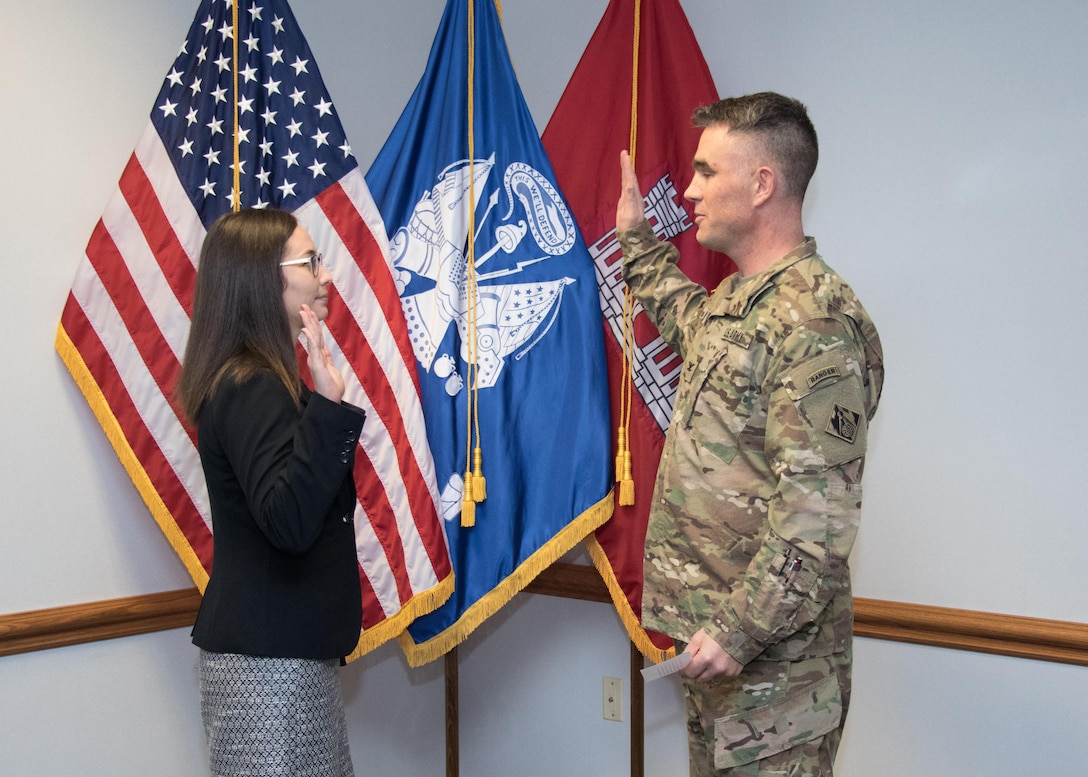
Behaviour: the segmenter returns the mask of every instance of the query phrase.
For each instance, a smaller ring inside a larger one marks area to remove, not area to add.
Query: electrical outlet
[[[622,721],[622,683],[619,678],[609,677],[603,677],[603,715],[604,719],[614,721]]]

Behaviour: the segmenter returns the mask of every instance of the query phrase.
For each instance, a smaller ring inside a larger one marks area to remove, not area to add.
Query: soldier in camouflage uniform
[[[695,123],[703,129],[686,198],[693,202],[700,244],[728,254],[740,269],[710,294],[678,270],[676,247],[657,240],[645,217],[638,182],[626,152],[621,156],[622,186],[616,217],[626,281],[664,337],[685,360],[656,481],[646,540],[643,622],[646,627],[671,635],[693,657],[684,674],[692,775],[807,775],[829,777],[849,704],[852,627],[852,603],[848,558],[859,524],[868,423],[875,413],[883,381],[882,351],[876,329],[852,290],[823,260],[801,226],[801,203],[817,161],[816,135],[803,104],[778,94],[764,93],[721,101],[695,111]]]

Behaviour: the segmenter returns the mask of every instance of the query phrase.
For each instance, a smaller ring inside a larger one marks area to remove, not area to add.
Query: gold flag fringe
[[[604,581],[629,638],[643,656],[656,663],[675,656],[675,646],[663,650],[654,645],[641,624],[640,615],[634,612],[615,574],[607,555],[595,536],[591,534],[585,539],[585,545],[594,564]]]
[[[55,341],[55,348],[85,399],[123,466],[144,502],[201,593],[205,590],[208,580],[208,575],[193,549],[153,485],[149,476],[125,437],[119,423],[82,357],[64,328],[59,325]]]
[[[350,663],[404,633],[408,625],[418,617],[430,613],[444,603],[454,591],[455,576],[452,570],[447,577],[431,588],[414,595],[408,602],[404,603],[398,612],[370,628],[363,631],[355,648],[345,659],[345,663]]]
[[[488,593],[468,608],[456,622],[439,634],[418,645],[413,642],[408,632],[401,633],[399,640],[410,666],[418,667],[437,659],[462,642],[484,621],[506,604],[538,575],[609,519],[613,513],[614,495],[611,490],[607,495],[573,520],[527,559]]]

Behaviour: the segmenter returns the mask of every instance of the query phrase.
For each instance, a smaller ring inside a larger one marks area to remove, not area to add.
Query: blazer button
[[[351,513],[347,513],[342,516],[342,522],[347,523],[351,522]]]

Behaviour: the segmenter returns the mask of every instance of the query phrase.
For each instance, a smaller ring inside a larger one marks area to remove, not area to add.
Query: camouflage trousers
[[[748,664],[740,676],[707,683],[684,680],[691,777],[830,777],[849,703],[850,687],[850,653],[795,662],[755,661]]]

